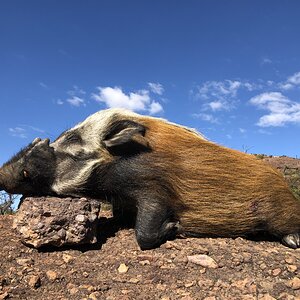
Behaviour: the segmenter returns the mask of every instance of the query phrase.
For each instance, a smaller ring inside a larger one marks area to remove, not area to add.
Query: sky
[[[300,157],[300,1],[282,1],[190,0],[186,1],[154,0],[61,1],[10,0],[0,2],[0,135],[1,139],[0,165],[7,160],[22,147],[27,145],[36,137],[55,139],[60,133],[81,121],[94,112],[111,107],[123,107],[143,114],[164,118],[183,125],[195,128],[213,142],[245,152]]]

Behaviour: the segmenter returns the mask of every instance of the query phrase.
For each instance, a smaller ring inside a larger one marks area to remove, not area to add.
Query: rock
[[[189,288],[195,285],[195,282],[188,282],[183,285],[187,288]]]
[[[290,295],[286,293],[281,293],[278,298],[280,300],[298,300],[292,295]]]
[[[279,268],[275,268],[277,269],[272,270],[272,274],[273,276],[277,276],[281,273],[281,269]]]
[[[96,291],[96,292],[91,293],[88,298],[90,300],[96,300],[100,299],[101,294],[100,293]]]
[[[250,281],[248,278],[246,278],[242,280],[237,280],[232,282],[231,285],[232,286],[238,288],[238,289],[243,290],[245,289],[246,285],[248,285]]]
[[[18,265],[23,266],[32,266],[34,263],[32,259],[30,258],[26,259],[28,258],[17,258],[16,261]]]
[[[58,247],[67,245],[88,244],[92,244],[97,242],[97,229],[98,217],[100,210],[100,202],[95,200],[91,200],[84,198],[68,198],[46,197],[28,197],[23,200],[17,213],[14,219],[13,226],[20,235],[21,241],[25,244],[38,248],[49,245]]]
[[[216,261],[207,255],[206,255],[200,254],[202,255],[197,255],[187,256],[188,261],[198,265],[200,265],[204,267],[211,268],[218,268]]]
[[[89,273],[85,272],[82,273],[83,277],[87,278],[89,275]]]
[[[296,277],[294,277],[294,278],[288,281],[287,284],[290,287],[295,290],[296,290],[300,289],[300,278]]]
[[[265,294],[261,296],[257,299],[262,300],[275,300],[277,299],[273,297],[269,294]]]
[[[288,271],[293,273],[297,271],[297,269],[298,269],[296,265],[288,265],[287,267]]]
[[[150,265],[150,261],[148,260],[141,260],[143,261],[139,261],[139,264],[143,265],[141,266]]]
[[[76,285],[72,283],[68,283],[67,285],[67,289],[68,291],[71,295],[75,295],[79,290]]]
[[[65,252],[62,256],[63,261],[67,264],[69,263],[74,259],[73,256],[72,256],[68,254],[65,254]]]
[[[51,281],[55,281],[58,277],[57,273],[54,271],[50,270],[46,272],[46,274],[47,278]]]
[[[32,288],[37,288],[41,286],[41,280],[39,276],[37,275],[31,275],[27,277],[27,281],[29,286]]]
[[[125,265],[127,264],[121,263],[119,267],[118,268],[118,272],[121,274],[127,273],[128,269],[129,269],[128,266]]]
[[[130,283],[136,284],[140,282],[141,281],[137,278],[132,278],[129,280],[129,284]]]
[[[295,259],[290,257],[287,257],[285,260],[286,263],[290,264],[294,264],[295,263]]]
[[[3,300],[8,298],[9,297],[9,293],[7,292],[3,292],[5,293],[1,293],[0,296],[0,300]]]

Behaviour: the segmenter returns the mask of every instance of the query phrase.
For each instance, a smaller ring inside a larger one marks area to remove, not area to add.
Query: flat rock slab
[[[21,240],[24,244],[39,248],[43,246],[55,246],[59,247],[68,245],[89,244],[97,243],[97,227],[100,210],[101,205],[99,201],[83,198],[71,198],[43,197],[29,197],[24,199],[14,219],[13,226],[19,234]]]

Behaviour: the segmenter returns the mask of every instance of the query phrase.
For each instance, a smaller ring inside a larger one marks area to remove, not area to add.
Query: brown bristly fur
[[[140,122],[150,129],[146,133],[146,137],[154,151],[148,154],[156,168],[166,176],[168,181],[176,191],[177,199],[170,199],[172,207],[174,207],[184,231],[191,232],[201,235],[230,236],[239,236],[259,230],[265,230],[277,236],[300,231],[300,202],[293,195],[281,174],[270,166],[250,155],[223,147],[206,140],[192,132],[184,128],[160,121],[143,118]]]

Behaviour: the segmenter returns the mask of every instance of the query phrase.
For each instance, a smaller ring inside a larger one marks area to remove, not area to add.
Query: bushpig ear
[[[117,155],[121,155],[133,154],[142,151],[146,151],[150,150],[149,144],[145,136],[146,130],[145,126],[132,121],[126,120],[118,121],[112,124],[108,130],[108,132],[105,137],[103,141],[105,145],[112,154]]]

